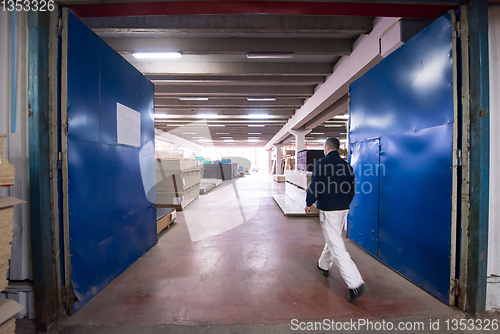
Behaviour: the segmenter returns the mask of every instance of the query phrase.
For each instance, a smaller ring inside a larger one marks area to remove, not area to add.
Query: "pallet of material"
[[[15,319],[12,319],[14,316],[24,309],[22,305],[15,301],[10,299],[0,299],[0,334],[14,334],[16,325]]]
[[[204,195],[206,194],[215,188],[219,186],[222,182],[222,180],[218,179],[202,179],[200,185],[200,195]]]
[[[286,175],[275,175],[277,174],[273,175],[273,180],[276,182],[280,183],[284,183],[286,181],[285,176]]]
[[[305,205],[306,191],[291,184],[286,184],[285,189],[285,194],[277,194],[272,196],[274,200],[283,212],[285,216],[310,216],[315,217],[319,216],[319,212],[314,203],[311,209],[311,214],[305,214]]]
[[[312,173],[312,172],[296,170],[286,170],[285,173],[285,177],[286,181],[295,185],[303,189],[307,189],[311,181]]]
[[[157,190],[157,207],[164,208],[174,208],[178,211],[181,211],[194,200],[199,197],[200,183],[194,186],[181,192],[169,191],[162,192]]]
[[[3,149],[4,145],[4,141],[5,135],[0,135],[0,186],[11,186],[14,184],[15,178],[15,169],[14,165],[9,164],[9,160],[4,158],[3,157],[4,151]]]
[[[175,222],[176,216],[176,210],[173,208],[157,208],[157,234],[159,234],[165,229],[169,229],[171,225]]]
[[[187,159],[183,158],[181,159],[177,159],[171,158],[173,159],[156,159],[156,171],[162,171],[167,173],[178,172],[185,172],[197,170],[198,171],[202,170],[203,166],[201,162],[194,159]]]

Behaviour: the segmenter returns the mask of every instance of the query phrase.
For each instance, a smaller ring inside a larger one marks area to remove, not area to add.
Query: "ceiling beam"
[[[159,85],[155,87],[155,96],[189,97],[195,96],[198,97],[228,96],[229,97],[235,96],[244,97],[277,97],[282,96],[306,98],[314,94],[314,86],[291,86],[286,87],[272,86],[216,86],[212,85],[202,86],[171,86]]]
[[[322,112],[314,118],[304,125],[305,129],[313,129],[318,126],[322,124],[330,119],[334,116],[342,113],[348,110],[349,100],[348,95],[346,94],[334,103],[328,107]]]
[[[196,38],[192,37],[174,38],[114,37],[112,38],[104,38],[104,41],[115,50],[121,53],[146,52],[180,52],[185,55],[228,54],[242,54],[264,52],[276,53],[291,52],[297,54],[328,54],[341,56],[351,54],[353,39],[309,38],[208,38]]]
[[[383,59],[381,52],[382,49],[390,50],[394,49],[394,45],[402,45],[401,38],[395,38],[390,32],[401,33],[398,18],[381,18],[377,19],[373,31],[367,36],[361,36],[355,43],[351,55],[345,56],[336,64],[332,75],[322,84],[317,87],[314,95],[308,99],[289,121],[275,136],[266,146],[266,149],[270,150],[274,144],[281,142],[281,138],[287,134],[290,130],[301,128],[316,117],[327,108],[348,93],[349,85],[354,81],[373,67]],[[392,36],[389,40],[383,38],[388,35]]]
[[[147,77],[156,85],[191,85],[189,86],[210,84],[219,85],[269,85],[290,86],[315,85],[325,82],[325,76],[274,76],[270,75],[260,76],[210,76],[210,77],[190,75],[173,75],[149,74]]]
[[[235,109],[242,108],[246,109],[265,108],[290,108],[294,109],[299,107],[303,104],[304,100],[303,98],[298,98],[278,97],[276,101],[267,101],[259,102],[249,101],[245,98],[212,98],[207,101],[182,101],[177,98],[167,97],[155,97],[155,107],[184,108],[231,108]]]
[[[295,110],[291,109],[282,110],[280,109],[256,109],[247,110],[243,109],[241,110],[213,108],[213,109],[202,108],[198,109],[181,109],[159,108],[155,108],[155,114],[171,114],[192,115],[196,115],[200,113],[216,114],[228,116],[235,116],[253,114],[267,114],[279,116],[283,116],[288,118],[292,116]]]
[[[166,16],[132,16],[110,17],[93,17],[85,18],[86,15],[79,15],[87,26],[99,34],[106,33],[125,33],[129,34],[138,33],[201,33],[246,34],[250,33],[257,34],[318,34],[336,36],[368,34],[372,29],[372,22],[373,18],[371,14],[366,17],[283,15],[248,15],[244,14],[228,15],[172,15],[172,13],[156,14]]]
[[[128,59],[130,63],[147,76],[150,74],[178,74],[205,75],[209,76],[214,75],[239,75],[243,76],[266,75],[302,75],[309,76],[313,75],[326,76],[332,74],[332,65],[327,63],[292,63],[270,62],[247,62],[243,63],[231,62],[220,63],[214,62],[207,63],[167,61],[137,61]]]

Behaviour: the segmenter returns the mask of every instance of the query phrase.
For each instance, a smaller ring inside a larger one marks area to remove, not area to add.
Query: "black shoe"
[[[361,285],[361,286],[355,289],[349,289],[349,295],[347,298],[350,303],[351,303],[358,299],[366,290],[366,288],[364,284]]]
[[[323,276],[328,277],[329,275],[329,271],[327,270],[325,270],[320,267],[319,266],[319,262],[318,260],[317,265],[318,269],[320,270]]]

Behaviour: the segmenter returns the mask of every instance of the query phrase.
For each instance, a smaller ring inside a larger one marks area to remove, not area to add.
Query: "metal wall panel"
[[[380,137],[380,168],[385,170],[380,172],[379,218],[377,222],[360,217],[365,213],[351,205],[350,220],[357,224],[356,228],[362,235],[371,233],[377,223],[379,228],[379,259],[408,278],[445,303],[449,302],[452,198],[453,127],[454,115],[453,90],[452,32],[450,15],[444,15],[389,56],[351,85],[350,104],[351,122],[350,141],[354,146],[368,139]],[[355,202],[369,201],[368,195],[356,193]],[[368,163],[377,159],[373,153],[357,163]],[[363,240],[352,238],[361,245]]]
[[[73,289],[79,301],[73,306],[74,311],[80,307],[148,250],[156,242],[156,214],[151,202],[147,200],[141,176],[141,165],[139,159],[141,148],[154,140],[153,84],[70,13],[68,20],[68,85],[68,172],[69,228],[71,259],[71,270]],[[141,147],[117,144],[117,102],[140,112],[141,124]],[[142,155],[141,159],[151,158],[149,165],[154,166],[154,155]]]
[[[452,172],[452,142],[453,128],[452,123],[440,126],[396,135],[384,136],[381,140],[380,164],[386,169],[380,180],[379,250],[379,259],[411,280],[442,301],[448,303],[450,275]]]
[[[378,225],[379,205],[379,184],[380,170],[379,166],[380,162],[379,155],[380,147],[378,139],[354,143],[350,157],[350,163],[354,170],[356,182],[356,194],[351,205],[351,209],[348,216],[348,236],[372,255],[377,256],[378,252],[378,239],[379,229]]]

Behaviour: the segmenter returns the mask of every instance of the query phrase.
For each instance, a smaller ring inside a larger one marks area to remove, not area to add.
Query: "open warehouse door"
[[[62,56],[62,117],[63,191],[63,224],[64,228],[66,305],[74,311],[78,309],[152,247],[156,241],[156,214],[153,202],[155,193],[154,184],[155,170],[154,163],[154,88],[151,82],[97,36],[69,11],[63,9]],[[146,190],[143,184],[150,184],[154,188]],[[142,179],[150,177],[154,181]]]
[[[355,200],[351,209],[348,225],[349,236],[374,256],[446,304],[451,304],[455,301],[452,294],[455,277],[456,217],[457,172],[454,157],[458,142],[454,128],[457,124],[456,92],[454,82],[454,49],[452,19],[447,13],[417,35],[352,84],[350,94],[350,142],[351,158],[358,183]]]

